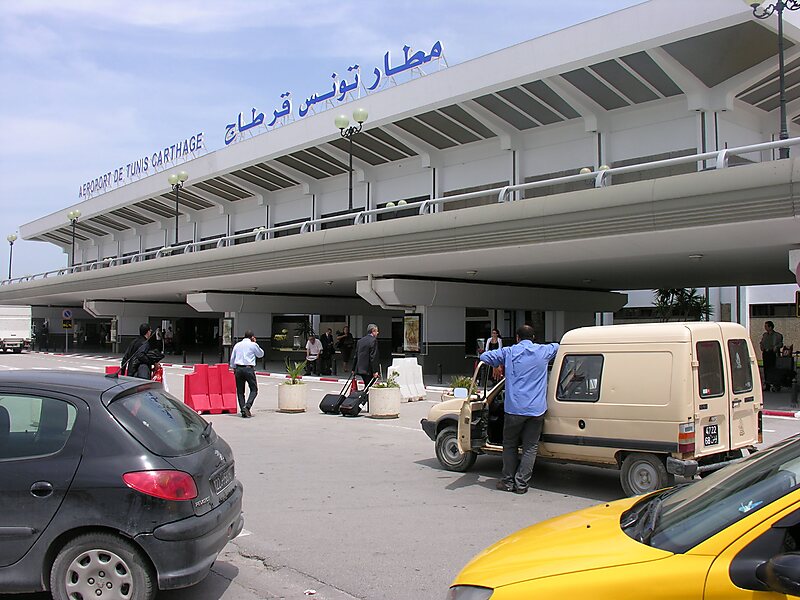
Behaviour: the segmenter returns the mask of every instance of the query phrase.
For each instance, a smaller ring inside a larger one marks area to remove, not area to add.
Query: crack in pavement
[[[247,560],[257,561],[267,570],[273,572],[284,570],[301,576],[346,596],[354,600],[366,600],[364,597],[356,596],[345,590],[340,588],[335,585],[321,580],[314,576],[287,565],[276,565],[269,563],[267,558],[256,553],[250,552],[236,545],[236,551],[239,556]],[[319,595],[319,592],[314,595],[324,600],[324,595]]]

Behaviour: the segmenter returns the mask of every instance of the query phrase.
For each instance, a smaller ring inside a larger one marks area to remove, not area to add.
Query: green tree
[[[654,291],[654,301],[656,312],[661,321],[670,321],[709,320],[713,312],[707,298],[698,293],[697,288],[661,288]]]

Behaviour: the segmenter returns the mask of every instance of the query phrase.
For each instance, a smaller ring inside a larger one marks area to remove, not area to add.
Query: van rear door
[[[692,365],[695,378],[694,386],[695,400],[695,456],[700,457],[725,452],[730,448],[730,388],[727,381],[723,358],[723,343],[721,331],[715,328],[716,333],[712,333],[707,329],[703,330],[703,336],[694,338],[694,359]]]
[[[736,449],[753,445],[758,443],[758,414],[761,408],[761,397],[758,388],[757,365],[750,345],[747,340],[741,337],[727,335],[723,330],[723,335],[725,339],[731,391],[730,428],[731,449]]]

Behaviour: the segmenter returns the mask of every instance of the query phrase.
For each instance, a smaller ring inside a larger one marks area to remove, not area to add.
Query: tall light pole
[[[7,240],[10,245],[9,259],[8,274],[9,281],[12,277],[12,267],[13,245],[17,239],[17,235],[13,233],[7,236]]]
[[[188,177],[188,173],[185,171],[179,171],[181,172],[169,174],[168,180],[175,194],[175,245],[177,246],[179,242],[179,193]]]
[[[340,115],[335,118],[335,125],[340,131],[342,137],[349,139],[349,178],[348,209],[352,211],[353,205],[353,136],[362,131],[363,123],[368,119],[368,112],[362,108],[357,108],[353,113],[353,118],[357,125],[349,126],[349,118],[345,115]]]
[[[788,139],[788,132],[786,106],[785,66],[783,24],[783,10],[797,11],[800,7],[800,0],[777,0],[766,5],[764,0],[743,0],[752,8],[754,16],[759,19],[766,19],[776,13],[778,17],[778,42],[779,64],[779,82],[780,130],[779,139],[783,140]],[[789,158],[789,148],[779,148],[780,158]]]
[[[75,266],[75,245],[76,225],[81,214],[80,210],[75,209],[71,211],[67,214],[68,219],[71,223],[72,233],[72,241],[71,266]]]

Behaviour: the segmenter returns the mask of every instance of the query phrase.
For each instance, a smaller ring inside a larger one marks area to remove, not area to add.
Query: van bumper
[[[433,442],[436,440],[436,423],[427,419],[428,418],[423,418],[420,422],[423,430]]]
[[[698,473],[699,466],[697,460],[679,459],[669,456],[666,459],[666,469],[668,473],[675,475],[687,477],[692,477]]]

